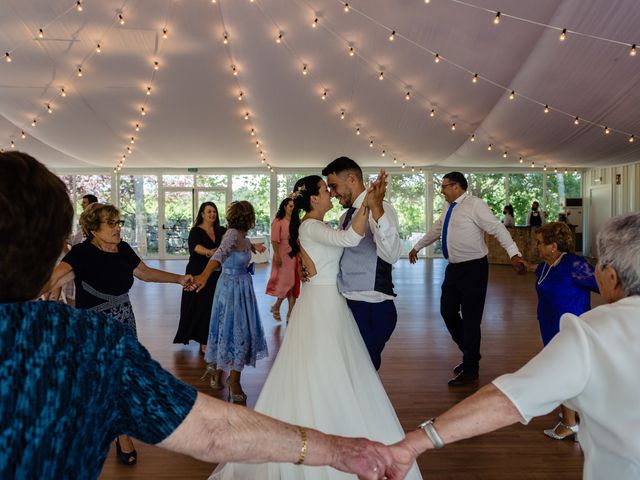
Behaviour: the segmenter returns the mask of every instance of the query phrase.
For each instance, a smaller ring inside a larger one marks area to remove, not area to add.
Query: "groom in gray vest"
[[[380,196],[370,197],[369,201],[370,213],[365,235],[357,247],[345,248],[340,263],[340,271],[338,277],[338,286],[341,293],[347,300],[365,343],[375,368],[379,369],[381,362],[381,354],[396,325],[397,313],[393,299],[392,266],[400,258],[400,241],[398,231],[398,221],[395,209]],[[356,162],[347,157],[339,157],[322,170],[331,193],[347,211],[340,218],[340,229],[349,228],[353,214],[361,205],[366,194],[362,171]]]

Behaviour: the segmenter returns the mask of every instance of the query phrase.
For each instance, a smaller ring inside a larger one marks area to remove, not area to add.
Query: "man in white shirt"
[[[467,193],[468,182],[461,172],[450,172],[444,176],[441,190],[447,202],[442,214],[427,234],[417,242],[409,254],[410,263],[416,263],[418,251],[442,238],[443,255],[449,262],[442,287],[441,304],[441,314],[454,341],[463,354],[462,362],[453,369],[455,375],[449,382],[449,386],[477,384],[480,358],[481,324],[486,295],[488,276],[487,246],[484,241],[484,232],[494,235],[509,254],[512,264],[517,271],[524,271],[520,252],[504,225],[496,218],[484,201]]]
[[[429,449],[442,447],[449,443],[495,430],[519,421],[526,425],[533,417],[545,415],[564,402],[580,414],[580,429],[578,437],[584,453],[583,479],[637,480],[640,476],[640,411],[638,403],[640,384],[637,380],[640,355],[640,212],[613,217],[602,227],[597,236],[598,262],[595,273],[601,296],[608,304],[594,308],[578,317],[570,313],[562,315],[560,331],[545,348],[517,372],[501,376],[435,419],[424,422],[419,429],[408,433],[404,441],[392,447],[396,461],[404,466],[399,473],[408,470],[416,456]]]
[[[371,199],[369,218],[364,237],[357,247],[345,248],[341,259],[338,285],[340,292],[346,299],[358,326],[375,368],[379,369],[381,362],[381,354],[396,325],[397,319],[392,279],[392,266],[400,258],[400,244],[397,215],[394,208],[380,197]],[[339,157],[322,170],[322,174],[326,176],[331,195],[337,199],[343,207],[349,209],[340,217],[340,228],[345,229],[349,228],[352,215],[361,205],[366,194],[362,171],[356,162],[347,157]]]

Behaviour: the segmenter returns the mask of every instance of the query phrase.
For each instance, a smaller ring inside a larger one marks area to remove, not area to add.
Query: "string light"
[[[547,171],[547,166],[545,165],[547,164],[543,165],[543,171]]]
[[[579,125],[580,121],[579,117],[577,116],[576,116],[573,123],[576,125]]]
[[[76,3],[76,8],[78,12],[82,12],[83,10],[83,8],[81,0],[77,0]]]
[[[153,67],[155,71],[159,70],[159,63],[158,61],[154,61],[153,63]]]
[[[386,150],[383,149],[381,153],[381,156],[384,157],[386,156]]]
[[[130,144],[135,144],[135,137],[131,136],[133,137],[130,137]]]
[[[64,87],[61,87],[61,95],[62,97],[66,97],[67,95],[67,94]]]
[[[223,35],[223,44],[228,44],[228,34],[225,32]]]
[[[371,137],[369,145],[370,149],[371,148],[373,147],[374,143],[373,139]]]
[[[478,75],[479,74],[475,73],[472,78],[472,83],[477,83],[478,77]]]
[[[236,75],[237,77],[238,73],[237,69],[235,65],[231,65],[232,72],[235,77]]]
[[[561,33],[558,40],[563,41],[566,39],[567,30],[568,29],[564,28]]]
[[[429,116],[432,118],[435,117],[436,113],[434,109],[431,109]]]
[[[354,47],[350,47],[349,50],[349,54],[352,58],[355,54],[355,52]]]
[[[610,130],[606,125],[604,128],[604,132],[606,135],[610,134]]]
[[[302,74],[306,76],[308,73],[307,65],[305,64],[303,65]]]
[[[522,164],[524,160],[523,161],[523,157],[519,157],[519,163]]]
[[[402,165],[402,169],[405,169],[406,167],[406,165],[403,161]]]
[[[437,52],[434,57],[434,62],[436,63],[440,63],[440,56]]]
[[[322,100],[326,100],[327,96],[327,92],[328,91],[324,90],[322,95],[321,98]]]
[[[395,30],[392,30],[392,31],[388,38],[389,38],[389,41],[393,41],[395,38],[395,34],[396,34]]]
[[[393,162],[395,164],[399,163],[398,162],[396,157],[394,157]]]
[[[146,116],[146,111],[144,106],[143,105],[140,109],[140,113],[142,116]]]
[[[126,149],[128,154],[131,154],[132,152],[132,151],[131,147],[127,146]]]
[[[475,134],[472,134],[470,138],[471,143],[472,142],[475,142]]]
[[[44,38],[44,33],[42,28],[40,28],[38,32],[38,38]]]
[[[101,45],[99,42],[96,46],[96,53],[101,53]]]
[[[23,131],[21,131],[21,137],[22,139],[26,139],[26,133]]]
[[[135,125],[135,131],[138,132],[140,131],[140,126],[137,122]]]
[[[125,20],[122,14],[120,14],[118,15],[119,23],[120,25],[124,25],[125,24]]]
[[[452,131],[455,131],[456,129],[456,124],[454,123],[452,123],[451,128]]]
[[[505,151],[502,156],[506,159],[508,157],[508,153],[509,152]]]
[[[276,38],[276,43],[280,44],[282,41],[283,35],[281,31]]]
[[[379,75],[379,80],[383,80],[384,78],[384,73],[382,70]]]
[[[32,121],[31,125],[33,126],[31,127],[35,127],[37,124],[37,119],[34,118]]]
[[[544,113],[549,113],[550,110],[548,105],[545,104],[544,107]]]
[[[16,146],[13,140],[12,139],[10,147],[11,149],[15,149],[16,147]]]
[[[151,86],[147,86],[146,93],[147,96],[150,96],[151,94],[152,88]]]
[[[243,92],[241,91],[240,91],[237,97],[238,101],[242,101],[244,96]]]
[[[408,100],[410,100],[411,96],[411,92],[409,91],[407,91],[405,95],[405,99]]]
[[[631,47],[629,54],[631,56],[636,56],[637,53],[636,44],[632,44]]]
[[[565,167],[564,174],[568,174],[568,169],[566,168]]]
[[[515,98],[515,92],[513,89],[509,95],[509,100],[514,100]]]
[[[500,22],[501,13],[498,11],[494,19],[494,24],[499,24]]]
[[[82,67],[80,66],[78,66],[77,72],[77,76],[80,77],[84,76],[83,75]]]
[[[46,104],[46,108],[48,113],[50,114],[53,113],[53,110],[50,104]]]
[[[535,164],[532,160],[531,165],[532,170],[534,167],[535,169]]]
[[[312,23],[312,28],[316,28],[318,24],[319,20],[317,17],[316,17]]]
[[[492,151],[493,147],[491,143],[490,143],[487,148],[488,151]]]
[[[556,173],[558,173],[558,169],[556,166],[554,169],[554,173],[558,174]]]
[[[9,52],[5,52],[5,60],[7,63],[11,63],[12,61],[12,60],[11,56]]]
[[[168,31],[166,27],[165,26],[162,30],[163,34],[164,35],[162,35],[164,39],[167,39],[168,37]]]
[[[255,136],[255,129],[253,128],[252,127],[250,132],[251,136]]]
[[[343,110],[341,110],[340,114],[340,118],[342,121],[345,117],[345,111]]]
[[[349,12],[350,8],[349,4],[348,2],[344,4],[344,12]]]
[[[244,116],[244,119],[247,120],[248,120],[250,115],[249,112],[246,112]]]
[[[260,147],[260,143],[261,142],[257,141],[255,143],[256,148],[259,148]]]
[[[629,143],[634,143],[635,141],[635,136],[632,134],[628,139]]]
[[[359,135],[361,134],[360,127],[357,127],[356,130],[356,135],[360,136]]]

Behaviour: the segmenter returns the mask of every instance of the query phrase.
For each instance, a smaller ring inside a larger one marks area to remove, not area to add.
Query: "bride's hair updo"
[[[301,249],[298,242],[300,222],[300,210],[307,212],[311,212],[311,195],[319,195],[319,184],[323,179],[317,175],[312,175],[301,178],[297,181],[290,196],[294,203],[294,207],[290,221],[289,232],[289,243],[291,247],[290,257],[294,258]]]

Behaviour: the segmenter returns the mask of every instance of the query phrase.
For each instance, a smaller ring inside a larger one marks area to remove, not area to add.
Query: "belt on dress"
[[[223,265],[222,272],[223,274],[238,275],[244,274],[248,274],[255,275],[255,263],[251,263],[248,267],[224,267]]]
[[[89,310],[100,312],[111,309],[126,303],[130,303],[128,292],[124,294],[115,296],[100,292],[94,288],[84,281],[82,283],[82,287],[86,292],[99,299],[104,300],[102,304],[89,308]]]

